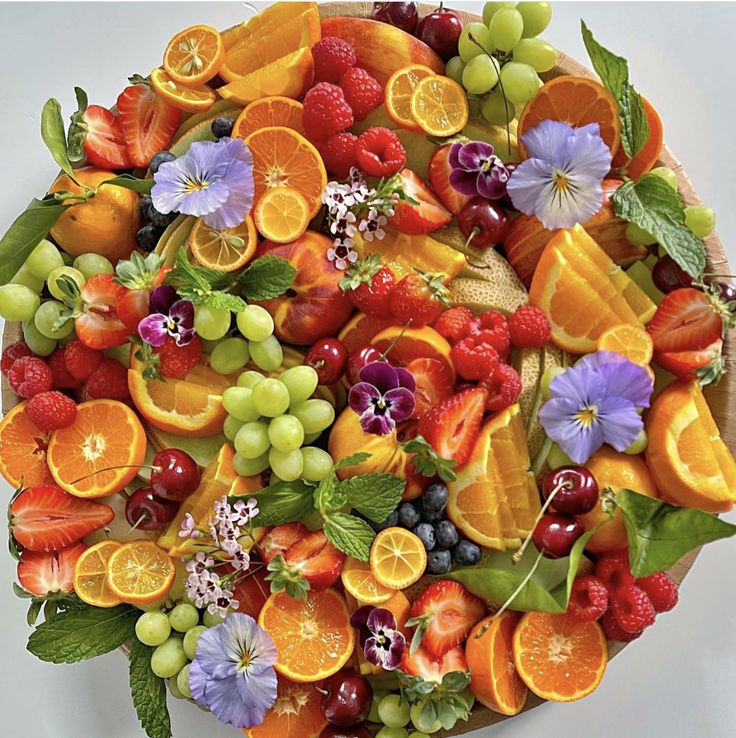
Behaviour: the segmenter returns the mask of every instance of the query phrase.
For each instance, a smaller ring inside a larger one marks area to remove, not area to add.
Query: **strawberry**
[[[149,302],[154,289],[162,285],[167,274],[172,268],[160,266],[161,261],[157,254],[149,254],[145,259],[135,258],[125,262],[125,267],[118,269],[117,282],[128,288],[119,295],[117,302],[117,311],[120,318],[132,334],[137,334],[138,323],[149,314]]]
[[[304,535],[289,547],[284,557],[287,566],[296,572],[309,583],[311,590],[322,590],[332,585],[340,575],[345,557],[344,553],[335,548],[327,539],[323,531],[319,530]]]
[[[688,381],[697,379],[705,384],[716,383],[725,370],[722,355],[723,339],[718,339],[711,344],[700,350],[682,351],[655,351],[653,359],[654,363],[672,373],[679,379]]]
[[[42,596],[60,591],[69,593],[73,587],[73,579],[75,563],[87,546],[80,541],[60,550],[51,552],[40,552],[25,550],[17,567],[17,574],[20,585],[27,591],[35,595]]]
[[[113,276],[108,274],[99,274],[90,278],[81,289],[82,313],[75,318],[75,330],[78,338],[87,347],[98,350],[102,350],[126,343],[130,331],[121,320],[117,312],[118,301],[125,292],[125,288],[113,281]]]
[[[442,204],[435,195],[412,170],[405,168],[399,174],[399,186],[407,196],[419,202],[415,205],[402,200],[398,202],[395,209],[395,213],[390,222],[398,230],[404,233],[415,235],[425,234],[437,230],[451,221],[452,215]]]
[[[56,551],[79,541],[84,537],[110,523],[114,517],[114,511],[107,505],[73,496],[54,485],[44,485],[25,489],[14,499],[9,508],[11,532],[15,539],[23,548],[33,551]]]
[[[240,603],[236,611],[250,615],[253,619],[257,619],[263,606],[270,595],[270,586],[266,579],[266,572],[265,567],[256,568],[255,564],[251,566],[244,578],[239,580],[233,589],[233,597]]]
[[[694,288],[681,288],[668,293],[659,305],[647,328],[652,338],[655,351],[673,352],[691,351],[704,349],[723,336],[722,303],[714,297]]]
[[[411,272],[401,279],[393,291],[390,298],[390,308],[391,314],[395,320],[402,324],[412,321],[412,327],[420,327],[432,322],[438,318],[448,301],[448,293],[444,283],[444,275],[419,272]]]
[[[138,323],[149,314],[149,307],[150,293],[145,290],[133,290],[127,289],[121,294],[117,304],[117,311],[120,319],[131,334],[137,334]]]
[[[427,650],[431,656],[438,658],[465,641],[472,629],[486,614],[486,607],[482,600],[469,592],[458,582],[447,580],[440,580],[427,587],[414,602],[411,609],[411,616],[406,625],[415,625],[423,648]]]
[[[133,164],[128,154],[122,126],[119,118],[106,108],[98,105],[88,105],[81,115],[82,126],[85,130],[83,148],[87,161],[90,165],[106,169],[118,170],[131,168]]]
[[[450,174],[452,170],[449,161],[449,155],[453,144],[447,144],[438,148],[431,157],[429,164],[429,181],[434,191],[446,209],[456,216],[465,204],[473,198],[463,195],[450,184]]]
[[[135,167],[147,167],[155,154],[167,149],[181,121],[181,111],[168,103],[145,84],[136,84],[126,87],[117,99],[117,107],[129,158]]]
[[[294,522],[277,526],[271,529],[262,540],[260,544],[261,557],[268,564],[278,555],[283,555],[290,546],[310,533],[309,531],[302,523]]]
[[[348,295],[354,306],[370,317],[382,320],[388,320],[392,318],[390,300],[396,285],[394,274],[388,267],[381,266],[379,253],[374,253],[350,267],[345,278],[340,281],[340,286]]]
[[[415,409],[413,417],[419,418],[427,412],[430,408],[447,399],[453,394],[455,378],[447,363],[435,359],[425,358],[417,358],[407,364],[406,368],[413,376],[416,382],[415,395]]]
[[[485,390],[473,388],[454,395],[430,409],[419,421],[418,431],[443,459],[453,459],[458,467],[467,462],[471,455],[480,429],[486,398]]]
[[[463,649],[459,646],[448,651],[440,658],[433,657],[430,652],[421,645],[414,653],[410,655],[410,648],[405,648],[401,663],[400,670],[410,675],[419,677],[425,681],[440,684],[446,674],[457,671],[468,672],[468,666]]]

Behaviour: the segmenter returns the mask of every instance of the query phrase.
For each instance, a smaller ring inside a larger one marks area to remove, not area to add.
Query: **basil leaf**
[[[314,506],[314,488],[300,480],[290,482],[279,482],[270,485],[259,492],[257,496],[259,511],[257,521],[259,526],[273,526],[299,520],[312,510]],[[249,494],[243,497],[234,497],[230,500],[246,499],[253,496]]]
[[[126,173],[124,173],[100,183],[100,186],[107,185],[112,185],[122,187],[145,195],[149,195],[154,184],[154,178],[144,179],[140,179]]]
[[[166,687],[164,680],[153,673],[150,663],[154,648],[143,644],[135,637],[131,643],[129,658],[129,679],[133,704],[142,727],[150,738],[171,738],[171,726],[167,703]]]
[[[352,477],[341,482],[337,488],[345,494],[347,503],[364,516],[376,523],[383,523],[397,507],[401,499],[405,486],[405,481],[388,473],[376,473],[357,477]]]
[[[736,526],[701,510],[676,507],[658,499],[645,496],[625,488],[617,493],[613,501],[622,512],[627,533],[630,567],[634,577],[643,577],[666,569],[674,564],[685,554],[703,544],[736,535]]]
[[[326,537],[335,547],[352,557],[362,561],[369,561],[370,548],[376,534],[370,526],[363,520],[355,516],[339,512],[334,512],[325,519],[323,529]]]
[[[88,98],[86,93],[81,87],[75,87],[75,94],[77,102],[77,110],[70,118],[70,124],[67,135],[67,156],[71,162],[76,163],[83,161],[85,158],[85,154],[83,146],[87,131],[87,126],[83,116],[88,104]]]
[[[291,288],[296,272],[295,268],[286,260],[280,257],[267,255],[254,260],[239,278],[239,285],[245,298],[252,301],[272,299],[281,295]]]
[[[41,116],[41,135],[44,142],[57,164],[70,178],[74,180],[73,170],[67,154],[67,144],[65,130],[61,112],[61,106],[57,99],[51,98],[45,103]]]

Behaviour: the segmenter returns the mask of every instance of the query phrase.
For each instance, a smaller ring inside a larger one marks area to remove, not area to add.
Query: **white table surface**
[[[92,103],[111,104],[131,73],[145,74],[159,64],[164,45],[173,33],[195,22],[227,27],[250,15],[242,3],[92,3],[4,3],[0,5],[0,76],[2,87],[0,138],[5,175],[0,210],[0,230],[4,230],[33,195],[41,195],[57,170],[38,137],[39,115],[44,101],[53,95],[62,102],[65,119],[73,111],[73,85],[85,87]],[[681,603],[614,661],[597,693],[577,704],[544,706],[498,726],[473,734],[509,738],[538,735],[572,738],[648,738],[652,736],[725,738],[736,734],[736,641],[733,612],[736,607],[736,579],[732,575],[736,541],[725,541],[707,546],[681,590]],[[733,204],[736,151],[734,136],[736,113],[732,67],[736,3],[555,3],[553,22],[544,37],[579,60],[585,59],[578,19],[582,16],[601,42],[629,59],[634,83],[657,107],[664,121],[667,141],[684,165],[704,201],[717,209],[719,230],[732,264],[736,264],[736,209]],[[72,666],[43,665],[26,651],[25,603],[13,597],[10,585],[15,578],[15,565],[6,554],[0,557],[0,606],[3,619],[0,676],[6,733],[34,738],[138,738],[142,735],[129,700],[126,662],[117,653]],[[170,699],[175,738],[234,736],[240,734],[190,705]],[[450,6],[480,11],[481,2],[448,2]]]

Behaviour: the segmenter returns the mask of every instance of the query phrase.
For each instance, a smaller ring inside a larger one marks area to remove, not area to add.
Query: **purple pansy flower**
[[[553,379],[549,386],[551,397],[540,410],[539,419],[546,433],[577,464],[584,464],[591,455],[606,442],[619,452],[629,447],[643,428],[643,421],[636,408],[649,407],[653,383],[646,369],[613,352],[599,351],[582,358],[576,365]]]
[[[223,138],[216,142],[204,141],[193,143],[186,154],[170,162],[163,163],[154,175],[155,183],[151,191],[154,207],[161,213],[179,212],[200,217],[209,226],[216,229],[232,228],[242,223],[250,211],[253,203],[254,186],[252,154],[241,138]]]
[[[273,641],[251,616],[234,612],[222,623],[203,632],[198,642],[196,656],[190,666],[189,683],[193,699],[202,706],[207,708],[222,722],[241,728],[253,727],[261,724],[267,712],[275,702],[277,693],[277,679],[274,667],[277,657],[277,651]]]
[[[350,408],[359,415],[361,426],[366,433],[385,435],[393,431],[397,423],[406,420],[411,417],[415,407],[414,393],[416,386],[414,378],[409,371],[401,367],[394,367],[385,362],[377,361],[368,364],[361,369],[359,376],[361,381],[350,389],[348,400]]]
[[[171,286],[165,285],[156,288],[152,293],[149,304],[149,308],[152,312],[138,323],[138,332],[141,338],[145,343],[157,347],[163,346],[169,336],[175,338],[177,346],[184,346],[191,342],[194,336],[194,308],[193,303],[187,300],[179,299],[177,294]]]
[[[382,608],[375,608],[368,605],[357,609],[351,618],[351,625],[358,629],[361,644],[367,661],[388,671],[398,668],[406,645],[405,637],[399,630],[394,616],[389,610]]]
[[[536,216],[547,229],[569,228],[587,221],[601,209],[603,200],[602,181],[611,168],[611,152],[601,138],[598,123],[593,123],[576,129],[560,121],[545,120],[521,137],[529,157],[516,167],[508,182],[507,189],[515,208],[528,215]]]
[[[456,143],[452,145],[449,155],[449,163],[452,168],[449,179],[452,187],[462,194],[471,197],[478,195],[488,199],[495,200],[504,196],[506,192],[506,185],[510,176],[509,172],[500,158],[494,154],[494,147],[486,142],[475,141],[468,143]]]

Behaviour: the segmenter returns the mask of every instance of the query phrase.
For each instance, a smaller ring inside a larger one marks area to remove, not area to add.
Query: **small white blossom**
[[[241,500],[237,501],[233,507],[233,511],[231,514],[231,520],[234,525],[242,527],[259,514],[259,509],[255,498],[249,498],[247,502]]]
[[[333,181],[328,183],[323,193],[322,198],[323,203],[327,206],[328,212],[334,217],[340,217],[346,213],[352,205],[356,203],[355,195],[349,185]]]
[[[178,533],[179,537],[188,538],[196,538],[200,536],[200,534],[196,526],[194,519],[190,513],[186,513],[181,525],[181,529]]]
[[[327,256],[328,260],[334,262],[335,268],[344,271],[351,264],[355,263],[358,259],[358,255],[354,248],[354,241],[350,238],[338,238],[333,242],[333,246],[327,252]]]
[[[351,237],[355,235],[356,231],[356,217],[354,213],[350,211],[346,211],[345,213],[338,217],[330,223],[330,233],[339,237]]]
[[[365,218],[361,220],[358,227],[364,239],[369,242],[375,239],[382,240],[385,236],[385,232],[383,228],[388,222],[387,218],[378,212],[375,208],[371,208]]]

